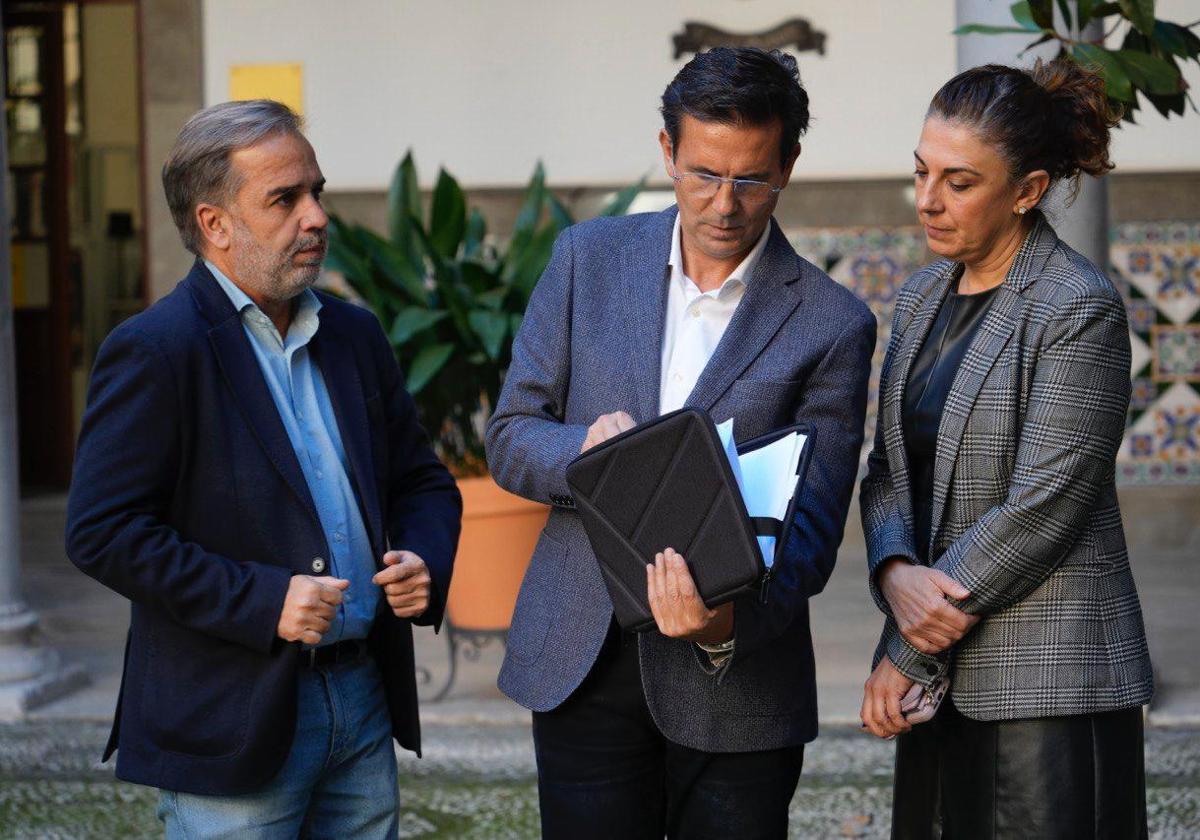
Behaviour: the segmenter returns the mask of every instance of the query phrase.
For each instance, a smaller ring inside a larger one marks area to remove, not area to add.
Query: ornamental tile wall
[[[1200,223],[1182,222],[1133,223],[1118,224],[1111,233],[1113,277],[1126,302],[1132,349],[1132,390],[1128,429],[1118,457],[1118,481],[1122,484],[1200,483]],[[793,229],[787,232],[796,250],[853,291],[871,307],[881,324],[871,380],[866,436],[867,447],[873,438],[878,401],[878,374],[888,340],[895,295],[909,275],[928,260],[923,233],[915,226],[894,228]]]

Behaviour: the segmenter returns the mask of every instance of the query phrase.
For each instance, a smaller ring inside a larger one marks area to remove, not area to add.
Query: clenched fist
[[[284,640],[292,642],[296,641],[311,645],[319,644],[324,634],[329,630],[338,606],[342,603],[343,593],[349,586],[349,581],[328,576],[318,577],[296,575],[291,578],[277,629],[277,635]]]
[[[372,578],[373,582],[382,586],[389,606],[398,618],[414,618],[424,613],[429,606],[431,590],[431,577],[424,561],[416,554],[410,551],[389,551],[383,557],[384,568]]]

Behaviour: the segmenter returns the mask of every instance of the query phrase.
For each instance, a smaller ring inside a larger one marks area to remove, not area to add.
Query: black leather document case
[[[795,491],[783,521],[750,517],[712,419],[703,411],[686,408],[665,415],[608,440],[577,457],[567,468],[566,477],[609,591],[618,623],[625,629],[646,630],[655,627],[646,594],[646,567],[663,548],[671,547],[684,556],[703,599],[710,608],[758,588],[766,598],[769,575],[756,536],[776,536],[775,553],[782,551],[813,445],[811,429],[803,424],[786,427],[737,446],[741,455],[795,432],[808,435],[798,466]]]

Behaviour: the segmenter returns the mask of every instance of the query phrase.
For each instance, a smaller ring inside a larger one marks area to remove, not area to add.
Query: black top
[[[916,547],[919,558],[933,562],[936,558],[927,557],[930,539],[934,465],[938,431],[944,404],[950,392],[956,372],[999,287],[967,296],[952,290],[941,305],[933,325],[912,366],[905,391],[902,418],[911,482]]]

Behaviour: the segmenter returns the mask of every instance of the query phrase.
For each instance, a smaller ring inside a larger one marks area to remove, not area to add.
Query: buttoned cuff
[[[919,651],[908,642],[898,630],[892,634],[887,643],[887,656],[898,670],[907,677],[915,682],[927,687],[949,673],[949,652],[932,656]]]

